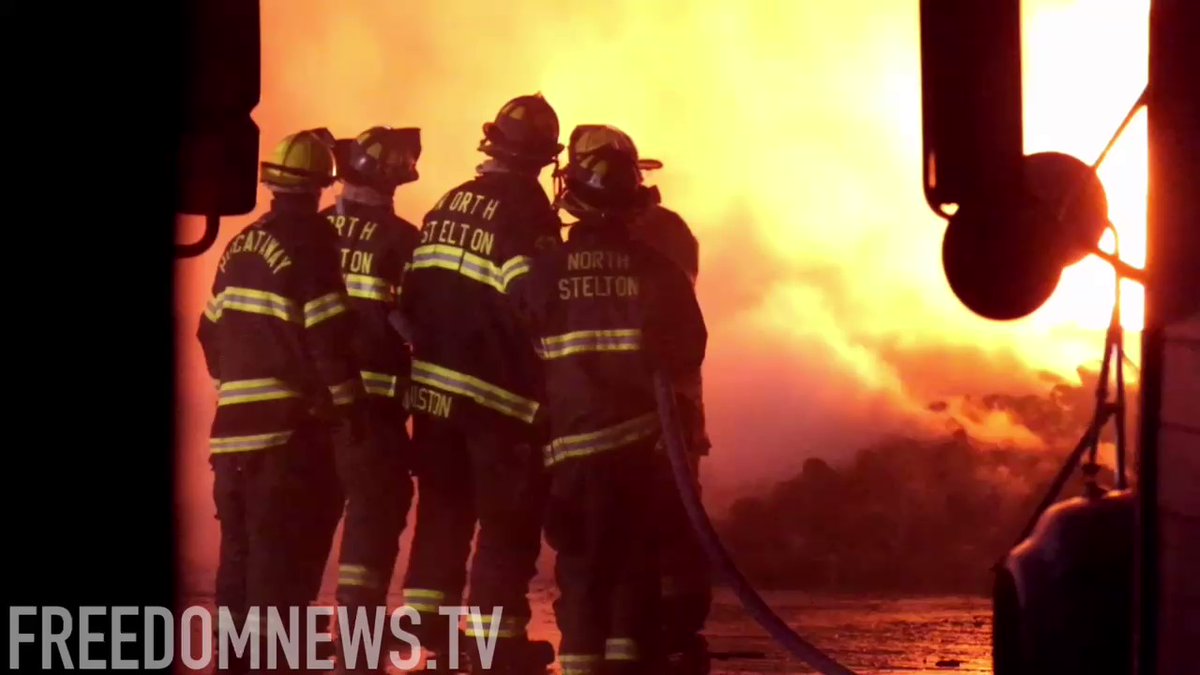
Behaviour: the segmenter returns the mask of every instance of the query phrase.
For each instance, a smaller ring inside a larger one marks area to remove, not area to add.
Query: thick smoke
[[[943,431],[946,419],[928,409],[928,402],[951,395],[1035,389],[1040,369],[1072,375],[1076,366],[1097,357],[1110,298],[1107,273],[1089,260],[1067,272],[1057,297],[1039,314],[1008,326],[984,322],[960,307],[943,280],[939,260],[943,224],[926,209],[920,190],[920,93],[917,4],[914,0],[746,3],[625,1],[595,4],[522,1],[500,3],[367,0],[350,3],[263,1],[263,96],[256,114],[264,152],[286,133],[321,125],[345,136],[379,123],[423,128],[422,179],[398,193],[399,212],[416,221],[446,188],[470,174],[482,123],[514,95],[541,91],[559,111],[565,134],[577,123],[612,123],[631,133],[644,155],[664,160],[665,168],[652,176],[669,206],[687,218],[702,242],[699,294],[711,332],[706,384],[715,449],[705,475],[710,503],[720,506],[745,489],[797,471],[808,457],[842,458],[886,433]],[[1027,3],[1026,98],[1028,150],[1063,150],[1091,160],[1142,86],[1146,44],[1129,26],[1144,25],[1145,3],[1092,2],[1082,6],[1047,1]],[[211,571],[217,543],[205,438],[215,401],[194,334],[221,247],[249,218],[229,218],[213,252],[178,265],[180,508],[186,569]],[[1125,249],[1137,259],[1144,206],[1144,145],[1135,124],[1133,140],[1117,147],[1105,176]],[[1002,414],[978,421],[972,432],[1028,445],[1028,434]],[[192,237],[194,224],[185,222],[180,238]]]

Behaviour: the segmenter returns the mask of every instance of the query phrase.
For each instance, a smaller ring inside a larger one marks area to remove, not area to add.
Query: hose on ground
[[[752,618],[769,633],[772,638],[794,656],[824,675],[854,675],[854,673],[799,635],[772,610],[744,576],[720,541],[698,495],[689,466],[687,453],[676,407],[674,388],[666,376],[658,372],[655,376],[656,395],[663,434],[677,489],[690,521],[713,567],[734,592]]]

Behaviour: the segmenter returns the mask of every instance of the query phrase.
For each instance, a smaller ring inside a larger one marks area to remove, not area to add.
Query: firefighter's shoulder
[[[658,228],[694,240],[695,236],[687,222],[679,213],[659,204],[654,204],[644,210],[638,219],[637,225],[653,228]]]
[[[273,274],[278,274],[294,264],[297,245],[292,241],[294,229],[276,227],[278,220],[273,214],[264,214],[245,227],[226,244],[218,264],[218,271],[223,272],[245,261],[260,261],[266,264]]]
[[[686,274],[672,258],[659,248],[650,243],[634,239],[629,241],[629,245],[635,267],[642,276],[650,280],[668,283],[673,286],[681,281],[690,287]]]
[[[479,193],[495,191],[483,181],[484,176],[476,176],[454,186],[441,195],[430,209],[429,213],[441,212],[447,210],[462,211],[469,199],[472,204]]]

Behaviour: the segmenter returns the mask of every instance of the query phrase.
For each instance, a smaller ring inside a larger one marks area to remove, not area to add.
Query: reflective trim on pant
[[[634,661],[639,660],[640,656],[638,646],[636,640],[629,638],[608,638],[605,643],[605,650],[604,659],[608,661]]]
[[[584,654],[560,653],[558,658],[563,675],[590,675],[597,674],[602,671],[604,658],[599,654]]]
[[[372,590],[386,590],[383,584],[381,573],[362,565],[353,565],[341,564],[339,568],[338,587],[360,587]]]
[[[526,638],[529,617],[501,616],[498,626],[493,629],[494,624],[492,615],[481,611],[469,613],[466,620],[465,634],[470,637],[491,637],[494,629],[496,638]]]
[[[405,588],[402,593],[405,606],[413,609],[421,614],[429,614],[438,615],[441,607],[445,602],[446,594],[438,590],[414,588]]]

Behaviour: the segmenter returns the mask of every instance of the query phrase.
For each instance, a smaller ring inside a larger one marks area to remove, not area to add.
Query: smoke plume
[[[1073,378],[1076,366],[1098,358],[1111,300],[1111,274],[1093,258],[1068,270],[1055,298],[1037,314],[1011,325],[985,322],[961,307],[944,282],[940,266],[941,223],[922,200],[918,3],[914,0],[743,3],[618,0],[606,3],[458,2],[263,0],[263,98],[256,113],[264,153],[286,133],[322,125],[344,137],[379,123],[423,128],[422,179],[398,191],[397,210],[415,222],[447,188],[471,174],[481,126],[512,96],[540,91],[559,112],[564,137],[576,123],[611,123],[633,135],[643,155],[665,162],[650,178],[693,228],[703,247],[698,292],[711,333],[705,379],[714,452],[704,471],[708,497],[719,507],[741,491],[796,472],[809,457],[843,458],[887,433],[945,431],[945,415],[929,410],[929,402],[956,395],[1038,389],[1043,369]],[[1145,25],[1149,2],[1025,2],[1026,149],[1068,151],[1091,162],[1145,82]],[[212,569],[217,543],[205,438],[216,402],[194,334],[221,247],[249,218],[229,218],[213,251],[177,265],[180,503],[186,569]],[[1144,120],[1137,121],[1102,170],[1126,257],[1141,263],[1145,202]],[[1003,414],[973,422],[972,433],[1031,447],[1037,443]],[[1132,329],[1140,319],[1140,299],[1131,291],[1127,298]],[[179,237],[190,238],[198,224],[184,221]]]

